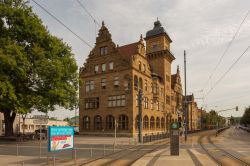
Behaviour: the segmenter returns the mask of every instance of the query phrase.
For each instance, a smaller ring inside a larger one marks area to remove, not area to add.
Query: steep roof
[[[123,56],[127,59],[129,59],[132,55],[136,54],[138,42],[133,43],[129,44],[122,46],[121,45],[118,49],[122,56]]]
[[[193,94],[191,95],[187,95],[186,97],[187,101],[193,101],[194,97]],[[184,95],[183,100],[185,100],[185,96]]]

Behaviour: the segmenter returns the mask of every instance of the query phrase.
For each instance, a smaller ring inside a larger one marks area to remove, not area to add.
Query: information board
[[[74,147],[74,128],[70,126],[49,126],[48,143],[48,151],[50,152],[64,150],[73,149]]]

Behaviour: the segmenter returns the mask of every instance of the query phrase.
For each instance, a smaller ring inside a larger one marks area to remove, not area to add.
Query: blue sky
[[[246,14],[250,9],[250,1],[246,0],[174,0],[125,0],[127,1],[119,0],[79,0],[94,17],[100,25],[103,19],[106,25],[111,33],[113,41],[120,46],[126,44],[134,42],[139,40],[140,34],[144,36],[147,31],[153,28],[153,23],[158,17],[167,32],[173,41],[171,46],[171,50],[176,58],[172,65],[172,73],[176,73],[176,66],[180,64],[181,73],[183,76],[183,50],[187,50],[187,90],[189,94],[193,92],[196,98],[201,98],[215,83],[229,67],[244,51],[250,44],[250,14],[246,19],[234,41],[215,72],[212,78],[208,81],[209,77],[238,28]],[[206,107],[209,109],[225,109],[234,107],[238,104],[240,112],[231,111],[223,113],[220,115],[231,116],[229,115],[238,116],[242,114],[245,107],[249,106],[250,96],[250,64],[250,49],[226,76],[211,92],[204,101],[197,99],[199,107]],[[38,2],[91,45],[94,46],[95,38],[99,28],[92,19],[80,6],[77,0],[35,0]],[[74,36],[70,32],[42,10],[31,1],[31,5],[34,11],[42,20],[52,34],[60,38],[71,46],[76,59],[78,66],[82,66],[91,49]],[[61,119],[68,116],[73,116],[75,112],[63,111],[65,109],[57,108],[59,109],[49,115],[56,116]]]

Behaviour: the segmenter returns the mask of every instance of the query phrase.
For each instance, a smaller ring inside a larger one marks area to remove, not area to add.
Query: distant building
[[[47,129],[49,125],[50,126],[68,126],[68,122],[60,120],[48,120],[48,123],[46,124],[42,124],[40,127],[40,124],[33,123],[35,122],[33,121],[37,119],[31,118],[26,118],[24,124],[22,119],[21,117],[20,122],[20,127],[19,129],[20,133],[23,133],[23,131],[26,133],[32,133],[36,131],[34,130],[39,130],[41,126],[41,129]]]
[[[17,114],[13,124],[13,130],[14,134],[23,133],[24,130],[26,132],[24,133],[29,133],[36,132],[34,131],[40,129],[40,125],[38,124],[34,124],[34,120],[36,119],[31,118],[27,118],[26,117],[25,122],[23,126],[23,120],[19,114]],[[43,129],[45,129],[49,126],[67,126],[68,124],[68,122],[59,120],[48,120],[48,124],[45,124],[41,125],[42,130]],[[2,113],[0,113],[0,136],[3,136],[5,133],[5,128],[4,117]]]
[[[188,112],[188,131],[194,131],[199,130],[200,126],[199,128],[200,118],[200,114],[198,109],[197,104],[194,99],[194,95],[192,94],[193,95],[188,95],[186,96]],[[184,99],[185,101],[185,96]]]
[[[115,126],[115,122],[117,122],[117,136],[138,136],[138,91],[142,90],[143,95],[142,110],[143,135],[150,134],[155,134],[164,132],[168,132],[170,123],[174,121],[178,121],[178,117],[177,110],[181,111],[182,97],[182,92],[181,83],[179,75],[179,70],[177,70],[176,76],[171,76],[171,63],[175,58],[170,50],[171,39],[158,19],[154,24],[154,28],[146,33],[145,44],[142,35],[138,42],[122,46],[118,46],[112,41],[110,32],[103,23],[97,37],[95,46],[88,56],[86,62],[80,69],[80,78],[82,82],[80,86],[79,94],[80,98],[79,111],[80,117],[79,121],[80,125],[80,134],[95,135],[113,135]]]

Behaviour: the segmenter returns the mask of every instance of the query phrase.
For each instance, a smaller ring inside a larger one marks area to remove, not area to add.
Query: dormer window
[[[106,64],[102,64],[102,72],[105,72],[106,70]]]
[[[114,66],[114,64],[115,63],[111,62],[109,64],[109,70],[113,70]]]
[[[117,87],[119,86],[119,78],[120,77],[116,76],[114,78],[114,86]]]
[[[107,55],[108,51],[108,47],[106,46],[102,47],[100,49],[100,54],[103,55]]]
[[[99,65],[95,65],[94,69],[96,74],[97,72],[98,74],[99,69]]]

